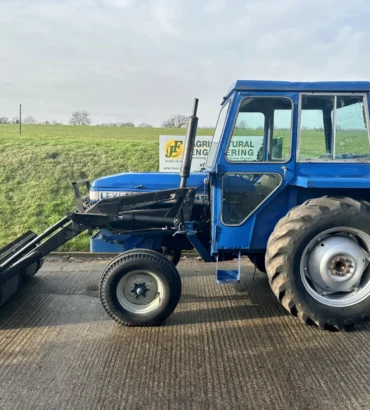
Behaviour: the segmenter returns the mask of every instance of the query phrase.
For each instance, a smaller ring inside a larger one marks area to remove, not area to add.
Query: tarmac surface
[[[181,262],[179,268],[183,281],[183,296],[175,312],[162,327],[146,328],[124,328],[112,321],[103,310],[98,297],[98,282],[106,261],[64,262],[47,261],[41,271],[19,294],[3,307],[0,313],[0,409],[287,409],[370,409],[370,325],[345,333],[326,332],[305,325],[287,314],[272,294],[266,276],[258,272],[253,280],[253,268],[245,263],[241,283],[236,286],[215,284],[214,265],[197,262]]]

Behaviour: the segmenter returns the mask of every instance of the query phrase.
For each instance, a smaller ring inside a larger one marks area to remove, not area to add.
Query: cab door
[[[294,201],[289,186],[294,176],[295,150],[298,97],[296,93],[278,92],[255,92],[253,93],[240,93],[234,97],[225,126],[212,171],[211,187],[212,203],[211,207],[212,217],[212,237],[211,252],[214,254],[236,250],[245,250],[264,251],[268,238],[278,220],[288,211],[290,204]]]

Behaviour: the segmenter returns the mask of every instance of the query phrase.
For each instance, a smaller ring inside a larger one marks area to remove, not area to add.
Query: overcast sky
[[[90,112],[94,123],[121,121],[148,122],[156,126],[173,113],[190,114],[193,97],[200,97],[200,125],[214,126],[222,96],[235,79],[318,80],[370,80],[370,2],[366,0],[341,1],[335,0],[149,0],[0,0],[0,116],[15,116],[19,103],[23,103],[24,115],[31,115],[40,120],[67,120],[74,109],[85,109]]]

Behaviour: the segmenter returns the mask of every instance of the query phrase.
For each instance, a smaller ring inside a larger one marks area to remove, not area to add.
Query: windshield
[[[208,168],[212,167],[217,151],[218,145],[223,131],[227,116],[228,110],[230,104],[229,100],[221,109],[218,119],[214,135],[209,152],[206,163],[205,167]]]

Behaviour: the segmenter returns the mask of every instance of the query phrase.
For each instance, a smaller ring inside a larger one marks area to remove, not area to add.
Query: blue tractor
[[[235,283],[239,281],[242,256],[248,256],[258,269],[267,273],[271,289],[285,308],[303,322],[316,325],[323,329],[342,329],[368,320],[370,316],[370,199],[369,97],[370,82],[324,82],[308,83],[237,81],[224,97],[204,172],[190,174],[190,169],[197,124],[197,99],[189,123],[180,175],[165,173],[130,173],[101,178],[92,184],[89,197],[81,197],[78,184],[74,184],[77,209],[38,237],[30,231],[9,245],[0,255],[0,283],[4,302],[21,283],[37,271],[43,256],[84,230],[99,230],[91,239],[91,251],[111,251],[120,253],[104,270],[100,285],[100,297],[105,310],[117,322],[124,325],[153,325],[162,323],[174,310],[181,296],[181,281],[176,266],[183,249],[195,249],[205,262],[215,262],[217,283]],[[238,258],[238,270],[219,270],[218,262]]]

